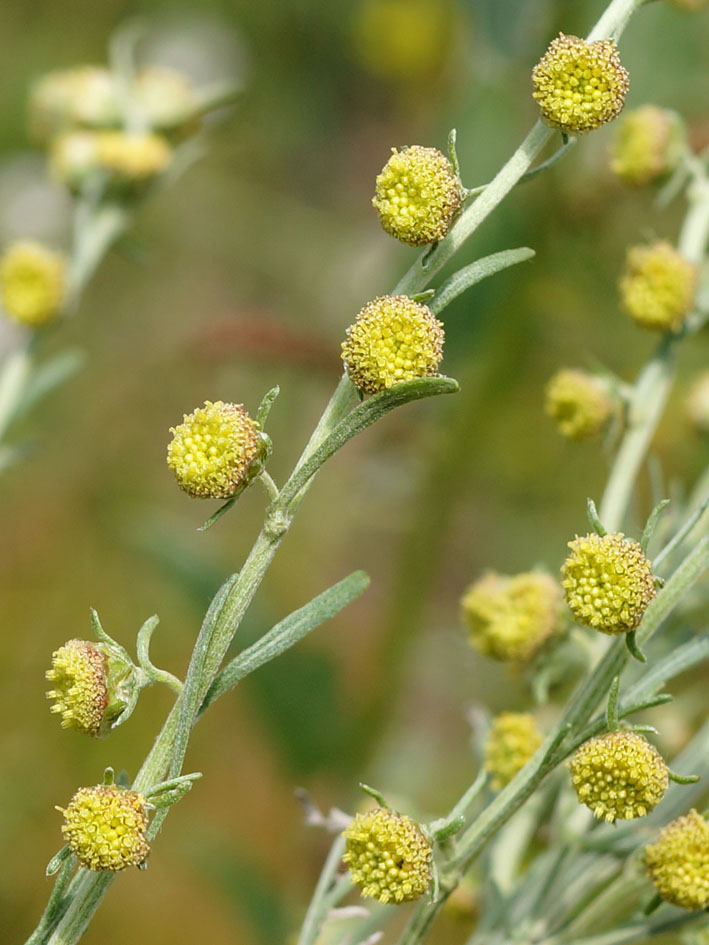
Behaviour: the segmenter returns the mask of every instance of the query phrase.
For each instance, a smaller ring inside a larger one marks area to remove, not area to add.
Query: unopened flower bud
[[[687,146],[684,124],[678,113],[651,105],[647,105],[629,112],[621,119],[611,153],[611,169],[625,183],[632,186],[642,186],[665,179],[676,169]]]
[[[249,417],[243,406],[220,401],[207,403],[184,417],[182,423],[171,429],[173,437],[168,447],[167,464],[172,469],[181,488],[193,497],[210,498],[229,498],[250,481],[259,470],[265,451],[265,444],[257,423]]]
[[[634,630],[640,624],[649,603],[657,595],[651,565],[637,542],[625,538],[621,532],[602,536],[592,533],[585,536],[576,538],[567,544],[571,551],[562,567],[562,584],[567,602],[576,620],[607,634],[618,634]]]
[[[354,884],[358,886],[364,897],[375,898],[385,904],[398,904],[419,898],[427,891],[431,880],[432,845],[420,828],[410,817],[384,808],[378,808],[367,813],[357,815],[344,832],[346,843],[343,859],[347,866]]]
[[[558,624],[561,598],[561,590],[556,582],[547,574],[535,572],[524,573],[509,577],[488,572],[468,588],[461,601],[463,620],[469,631],[471,643],[484,654],[500,661],[522,661],[530,659],[543,643],[551,636]]]
[[[494,719],[484,746],[485,769],[493,775],[491,785],[494,790],[498,790],[507,785],[533,756],[542,743],[542,737],[537,727],[534,717],[528,713],[503,712]]]
[[[128,867],[141,865],[148,856],[149,846],[146,836],[148,821],[146,801],[143,795],[111,784],[79,789],[66,809],[58,808],[64,815],[63,835],[66,842],[83,867],[96,871],[119,871]]]
[[[29,105],[29,122],[31,135],[42,144],[57,134],[69,131],[72,127],[81,126],[96,128],[112,126],[120,121],[119,95],[114,78],[107,68],[96,66],[82,66],[76,68],[51,72],[40,78],[31,91]]]
[[[376,192],[372,202],[378,214],[383,229],[397,239],[412,246],[423,246],[441,239],[446,235],[462,202],[461,186],[452,164],[438,149],[412,146],[399,151],[392,149],[392,156],[376,179]]]
[[[632,819],[647,815],[661,800],[669,783],[668,767],[655,748],[641,734],[620,730],[588,740],[575,752],[569,764],[572,783],[580,802],[586,805],[597,818],[612,822],[618,819]]]
[[[51,708],[51,712],[60,713],[62,726],[93,737],[99,737],[108,733],[130,701],[135,668],[116,647],[73,638],[53,653],[52,665],[45,675],[55,688],[47,692],[47,697],[56,701]]]
[[[105,131],[99,133],[96,140],[97,158],[99,166],[116,180],[128,184],[145,184],[167,169],[173,153],[165,138],[153,133],[129,133],[121,131]]]
[[[709,823],[695,810],[691,810],[688,814],[673,821],[662,830],[656,844],[647,846],[645,850],[645,861],[649,875],[662,899],[673,904],[694,911],[709,907]]]
[[[383,296],[369,302],[360,311],[354,324],[347,329],[346,339],[342,346],[342,357],[348,375],[357,388],[366,393],[373,394],[387,389],[400,382],[436,375],[443,351],[444,334],[442,325],[425,305],[415,302],[407,296]]]
[[[641,327],[662,331],[679,331],[685,318],[692,308],[697,278],[696,267],[682,256],[668,242],[660,241],[648,246],[635,246],[628,250],[625,271],[620,281],[621,300],[626,313]]]
[[[5,313],[16,321],[33,328],[41,327],[54,319],[61,309],[66,291],[66,268],[64,257],[35,242],[29,241],[18,241],[10,246],[0,259],[0,295]]]
[[[572,134],[590,131],[615,118],[622,110],[629,85],[628,73],[621,64],[615,42],[611,40],[600,40],[589,43],[578,37],[560,33],[532,72],[534,90],[533,95],[540,107],[543,120],[551,126]]]
[[[579,370],[564,369],[557,372],[548,382],[545,393],[545,409],[562,435],[572,440],[581,440],[592,436],[601,431],[613,413],[613,403],[607,393],[605,385],[595,376]]]

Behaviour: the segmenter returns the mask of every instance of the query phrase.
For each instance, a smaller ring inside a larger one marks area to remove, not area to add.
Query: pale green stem
[[[298,940],[297,945],[314,945],[328,912],[346,893],[351,884],[348,873],[344,878],[340,885],[334,881],[341,863],[345,845],[345,840],[343,836],[338,836],[333,843],[322,870],[307,912]]]

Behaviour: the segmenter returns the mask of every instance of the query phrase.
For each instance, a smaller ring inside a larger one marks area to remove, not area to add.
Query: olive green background
[[[167,690],[144,693],[132,721],[104,741],[92,742],[61,730],[48,710],[43,675],[54,649],[70,637],[89,635],[88,607],[96,606],[108,631],[130,648],[141,621],[157,611],[154,661],[182,675],[207,602],[223,579],[240,565],[261,523],[265,497],[256,487],[208,534],[195,531],[215,506],[180,494],[163,460],[170,426],[205,399],[231,399],[253,410],[271,385],[282,386],[269,423],[274,445],[270,473],[281,482],[294,462],[339,376],[339,348],[345,328],[365,301],[389,290],[416,255],[382,233],[370,204],[374,179],[394,145],[444,146],[449,128],[456,126],[464,182],[471,187],[490,179],[536,119],[528,73],[557,31],[585,34],[604,7],[602,0],[263,0],[152,3],[7,0],[0,8],[0,240],[33,234],[61,244],[66,237],[66,199],[41,185],[42,159],[26,140],[24,108],[28,82],[47,70],[103,60],[110,33],[133,15],[142,15],[149,31],[144,55],[186,67],[203,80],[234,75],[243,85],[243,101],[212,130],[210,153],[173,188],[155,196],[91,283],[78,317],[52,343],[83,348],[86,367],[13,432],[29,446],[23,463],[4,474],[0,502],[0,850],[0,930],[3,943],[25,941],[51,889],[43,868],[61,844],[58,812],[77,787],[98,782],[107,763],[134,774],[171,702]],[[624,192],[606,168],[610,127],[584,138],[555,169],[516,190],[460,254],[460,263],[513,246],[532,246],[537,258],[476,287],[445,311],[447,342],[443,370],[461,381],[460,394],[405,407],[353,442],[323,470],[239,632],[239,647],[356,567],[368,570],[373,583],[362,599],[287,655],[251,677],[204,718],[194,736],[186,766],[206,776],[171,814],[144,873],[131,869],[117,881],[86,937],[87,945],[140,942],[281,945],[297,930],[326,849],[326,837],[304,826],[293,789],[304,786],[320,807],[359,805],[358,781],[374,783],[405,810],[431,817],[443,813],[475,774],[466,713],[471,705],[518,709],[528,696],[512,675],[469,650],[457,618],[460,592],[487,566],[509,574],[540,564],[557,569],[568,539],[585,528],[584,500],[602,491],[609,459],[600,441],[573,446],[560,439],[542,412],[542,386],[557,367],[605,365],[631,380],[655,345],[619,311],[615,287],[626,246],[649,233],[674,240],[682,209],[653,210],[651,194]],[[690,15],[656,1],[634,19],[620,47],[631,76],[630,107],[651,102],[683,111],[697,147],[709,144],[709,15]],[[692,374],[706,363],[709,347],[703,335],[682,353],[682,379],[655,444],[668,479],[691,483],[708,459],[707,441],[689,429],[681,402]],[[462,942],[467,926],[444,918],[435,942]],[[647,515],[649,497],[644,483],[634,513],[636,523]]]

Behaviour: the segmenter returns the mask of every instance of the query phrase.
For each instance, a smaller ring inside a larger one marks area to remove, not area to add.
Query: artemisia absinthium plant
[[[693,910],[706,903],[706,832],[695,809],[696,788],[672,789],[671,781],[693,783],[696,777],[675,774],[631,715],[671,698],[661,691],[674,676],[709,656],[709,648],[691,639],[648,663],[643,649],[709,563],[707,542],[687,542],[702,513],[689,517],[650,559],[650,540],[662,532],[661,507],[654,510],[638,542],[621,533],[630,496],[670,386],[669,350],[698,328],[706,314],[699,276],[709,230],[709,195],[704,164],[686,148],[676,162],[692,200],[677,248],[660,259],[634,254],[624,285],[642,279],[631,295],[646,301],[647,327],[662,332],[660,351],[633,386],[580,374],[548,388],[548,412],[570,439],[596,435],[615,413],[626,426],[599,511],[588,502],[589,532],[569,541],[570,552],[558,577],[551,569],[504,577],[490,572],[470,585],[461,605],[472,643],[484,657],[506,661],[534,679],[574,635],[584,636],[594,659],[567,705],[541,728],[530,713],[502,713],[490,728],[480,773],[447,815],[424,825],[391,807],[377,789],[367,788],[377,805],[339,827],[297,945],[326,941],[331,911],[355,885],[373,910],[354,909],[349,940],[372,943],[397,908],[418,899],[399,940],[402,945],[421,942],[478,856],[491,856],[490,894],[469,943],[518,940],[571,945],[570,931],[608,915],[609,858],[617,887],[625,881],[624,863],[645,843],[640,834],[604,834],[592,824],[679,815],[639,859],[651,878],[633,879],[669,902]],[[630,82],[615,44],[641,0],[613,0],[587,39],[560,34],[533,70],[533,92],[542,116],[520,147],[489,185],[469,190],[462,184],[452,134],[448,155],[422,144],[396,148],[376,182],[374,204],[385,231],[409,245],[428,247],[391,293],[365,302],[342,342],[343,376],[291,475],[279,488],[266,470],[270,444],[265,423],[278,391],[269,391],[252,417],[242,404],[214,401],[193,409],[172,430],[167,459],[180,487],[192,497],[225,500],[205,525],[216,524],[251,483],[261,482],[267,501],[264,525],[240,571],[224,583],[205,616],[184,682],[150,663],[148,644],[157,619],[148,620],[137,636],[137,665],[92,616],[97,643],[72,639],[57,650],[49,674],[51,695],[66,727],[99,737],[126,721],[143,685],[160,681],[175,690],[175,703],[133,784],[115,784],[111,768],[96,785],[80,788],[62,811],[65,844],[49,865],[58,878],[45,914],[27,945],[71,945],[80,939],[111,881],[126,867],[143,866],[170,806],[185,794],[198,776],[181,773],[189,736],[201,713],[249,672],[287,649],[363,591],[368,579],[358,571],[285,618],[248,649],[223,663],[235,632],[318,469],[348,440],[393,409],[410,401],[457,390],[456,382],[439,374],[445,332],[438,317],[450,300],[482,278],[533,255],[528,249],[510,250],[467,265],[441,285],[427,289],[441,267],[532,166],[545,147],[561,132],[560,157],[569,140],[618,117]],[[114,140],[75,139],[55,148],[54,164],[72,185],[86,155],[112,170],[121,153]],[[624,894],[622,927],[613,942],[646,938],[686,919],[661,913],[631,916]],[[160,162],[161,149],[152,139],[140,153],[122,152],[137,177]],[[676,766],[706,771],[708,733],[702,730]],[[534,842],[541,814],[555,804],[555,836]],[[650,399],[656,410],[639,411]]]

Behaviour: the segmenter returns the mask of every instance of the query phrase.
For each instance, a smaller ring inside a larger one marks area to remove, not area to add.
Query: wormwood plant
[[[659,333],[658,349],[633,384],[566,369],[547,388],[547,409],[565,436],[594,436],[614,418],[623,431],[599,507],[587,501],[588,531],[570,541],[560,580],[539,571],[509,577],[489,572],[469,586],[461,603],[472,644],[489,657],[526,667],[537,700],[550,702],[556,721],[544,732],[530,713],[504,713],[494,720],[485,739],[480,772],[448,813],[425,825],[391,808],[378,788],[365,788],[377,806],[352,818],[332,814],[319,820],[336,834],[297,942],[377,942],[403,902],[416,901],[397,940],[403,945],[422,942],[477,860],[485,861],[479,921],[468,942],[608,945],[653,937],[689,922],[709,905],[709,826],[694,806],[703,792],[697,778],[708,773],[709,726],[705,724],[670,768],[634,716],[673,697],[664,689],[677,675],[709,658],[707,637],[686,635],[682,621],[669,622],[709,564],[705,508],[709,482],[702,481],[679,516],[662,518],[664,500],[657,503],[636,541],[621,532],[640,471],[672,386],[677,350],[702,328],[709,313],[705,258],[709,233],[707,158],[691,153],[675,117],[656,111],[621,126],[614,161],[617,174],[635,184],[669,177],[664,196],[684,192],[688,207],[675,247],[667,241],[630,250],[621,289],[624,308],[640,327]],[[248,674],[285,651],[363,592],[369,579],[357,571],[285,618],[226,664],[226,650],[321,466],[358,433],[410,401],[457,391],[457,382],[438,373],[445,336],[438,317],[450,301],[479,280],[533,256],[531,249],[511,249],[466,265],[441,284],[429,289],[441,268],[518,182],[557,161],[577,137],[619,116],[630,81],[615,44],[643,0],[613,0],[586,39],[560,34],[533,70],[534,94],[543,116],[490,184],[470,189],[461,182],[452,133],[447,155],[419,145],[395,152],[377,180],[374,203],[385,229],[406,244],[427,247],[391,293],[365,303],[341,345],[345,371],[292,473],[280,487],[269,475],[267,420],[279,390],[266,393],[253,419],[241,404],[207,401],[173,427],[167,460],[181,488],[193,496],[226,500],[204,525],[218,523],[246,487],[259,481],[266,497],[264,524],[238,574],[226,579],[204,617],[184,682],[153,665],[148,646],[158,618],[150,618],[138,632],[135,662],[91,614],[96,640],[71,640],[57,650],[48,674],[54,706],[65,726],[91,736],[105,735],[128,720],[142,687],[159,682],[175,691],[174,704],[132,785],[117,784],[110,768],[100,783],[79,789],[63,810],[65,843],[47,867],[57,877],[47,908],[27,944],[78,942],[109,887],[124,867],[143,866],[171,806],[185,795],[201,775],[182,771],[191,732],[204,711]],[[567,704],[555,706],[549,694],[583,647],[588,662]],[[337,909],[355,885],[372,908]],[[546,146],[561,137],[553,157],[534,167]]]

